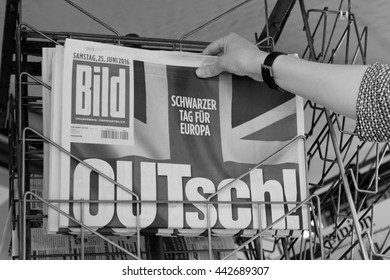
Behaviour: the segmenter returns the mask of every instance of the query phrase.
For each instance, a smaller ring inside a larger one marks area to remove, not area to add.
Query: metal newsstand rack
[[[278,259],[331,259],[341,242],[336,240],[337,232],[348,220],[353,222],[344,238],[356,232],[349,245],[349,249],[339,258],[354,259],[353,252],[356,248],[360,250],[363,259],[389,258],[387,252],[390,248],[387,244],[389,232],[383,244],[375,243],[374,225],[363,230],[360,226],[361,219],[368,215],[374,220],[374,206],[389,196],[389,179],[387,169],[388,144],[368,143],[357,141],[353,132],[348,131],[348,120],[307,100],[304,112],[312,117],[306,134],[291,141],[305,141],[306,145],[309,173],[316,168],[321,167],[317,177],[310,181],[311,196],[293,209],[290,214],[303,205],[309,205],[311,210],[312,229],[307,237],[293,238],[274,238],[272,250],[263,248],[263,229],[251,238],[237,238],[237,248],[230,248],[226,258],[240,251],[249,259],[263,259],[270,255]],[[47,201],[38,193],[31,190],[31,179],[42,177],[43,144],[48,143],[67,153],[59,146],[33,128],[30,119],[42,111],[42,97],[29,95],[29,88],[35,86],[51,88],[39,80],[41,48],[62,44],[68,37],[149,49],[178,50],[199,52],[206,46],[207,42],[189,41],[187,38],[251,1],[244,1],[222,14],[175,40],[121,36],[117,31],[69,0],[63,0],[109,30],[111,35],[84,34],[80,33],[41,31],[21,20],[21,0],[7,0],[5,24],[9,30],[3,34],[5,39],[12,39],[13,43],[3,49],[1,81],[7,83],[1,85],[1,98],[8,104],[6,112],[0,110],[1,116],[6,122],[9,140],[10,202],[18,252],[14,257],[25,259],[46,259],[62,257],[61,254],[32,256],[30,246],[31,230],[42,223],[44,217],[41,212],[33,209],[32,204],[40,203],[53,208],[52,201]],[[334,11],[327,8],[315,10],[306,10],[304,0],[299,0],[298,4],[302,15],[304,30],[307,40],[307,47],[303,54],[309,59],[331,64],[344,49],[344,64],[354,64],[359,58],[364,65],[366,60],[367,28],[359,33],[355,17],[351,10],[351,1],[340,1],[339,9]],[[140,247],[140,233],[137,234],[136,249],[132,252],[83,225],[81,221],[74,221],[83,226],[80,251],[68,257],[85,259],[99,254],[90,254],[84,250],[84,231],[90,231],[117,249],[113,254],[120,258],[148,259],[179,258],[180,254],[198,253],[187,249],[168,252],[162,250],[163,237],[146,237],[146,250],[142,251]],[[292,9],[297,1],[276,1],[271,14],[268,15],[268,1],[264,0],[265,24],[263,31],[255,36],[259,47],[266,50],[272,50],[277,42]],[[322,227],[333,222],[336,226],[332,235],[324,237],[322,233]],[[9,94],[9,83],[12,75],[15,75],[15,95]],[[213,258],[212,238],[210,233],[207,238],[209,258]],[[330,38],[326,36],[329,26],[329,18],[334,18]],[[308,19],[318,15],[313,31]],[[341,24],[342,32],[335,44],[336,30]],[[351,59],[350,49],[354,43],[356,47]],[[362,217],[357,215],[363,208],[366,212]]]

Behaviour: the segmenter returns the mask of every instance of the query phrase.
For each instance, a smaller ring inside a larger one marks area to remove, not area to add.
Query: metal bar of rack
[[[328,130],[323,129],[309,150],[311,156],[317,153],[324,165],[320,181],[316,184],[312,184],[314,193],[320,193],[327,189],[324,185],[330,185],[327,192],[320,194],[322,200],[333,202],[333,192],[337,191],[338,205],[334,205],[335,217],[335,235],[338,235],[338,228],[342,228],[342,224],[349,220],[353,220],[353,228],[338,244],[332,246],[328,257],[332,258],[332,254],[348,236],[351,240],[351,248],[339,258],[354,258],[353,250],[357,244],[364,259],[372,258],[372,247],[367,249],[367,235],[374,236],[373,225],[369,225],[370,229],[362,228],[362,218],[357,215],[368,199],[376,201],[370,207],[376,204],[381,196],[387,192],[387,186],[386,179],[379,183],[379,174],[378,169],[386,155],[386,146],[380,154],[377,143],[366,143],[358,144],[356,150],[349,151],[353,141],[357,141],[354,133],[344,129],[346,118],[330,113],[327,109],[307,104],[309,108],[313,108],[313,115],[325,112]],[[356,63],[358,53],[362,62],[366,64],[367,32],[366,26],[360,34],[358,30],[355,16],[351,11],[351,4],[348,0],[346,11],[341,10],[345,1],[340,1],[339,10],[332,11],[327,8],[322,9],[314,9],[306,11],[304,7],[304,1],[300,1],[302,16],[304,23],[308,45],[304,54],[309,50],[310,60],[333,63],[344,43],[345,53],[344,63]],[[372,180],[368,183],[357,183],[353,175],[362,172],[362,165],[366,165],[365,161],[370,162],[368,154],[374,149],[369,148],[363,162],[359,156],[362,146],[376,147],[374,155],[376,166],[365,173],[372,173]],[[333,37],[336,24],[344,21],[346,26],[339,39],[329,56],[329,47]],[[327,45],[325,36],[327,19],[331,14],[335,16],[334,25]],[[312,33],[310,30],[308,16],[316,13],[320,14],[317,25]],[[357,45],[351,60],[349,59],[352,37]],[[323,23],[323,35],[319,43],[314,41],[318,37],[316,33]],[[333,177],[328,176],[337,163],[340,172]],[[310,135],[318,124],[318,119],[312,118]],[[329,137],[332,141],[333,151],[329,149],[328,145]],[[375,184],[375,191],[368,191],[373,181]],[[319,53],[315,47],[315,43],[321,47]],[[380,183],[382,191],[377,191]],[[357,186],[364,185],[364,190]],[[345,208],[346,199],[349,207]],[[342,140],[348,135],[347,141]],[[338,130],[334,130],[335,123]],[[373,221],[374,215],[369,217]],[[328,169],[324,167],[329,163]],[[342,124],[340,124],[340,118],[342,118]],[[339,217],[343,219],[339,223]],[[357,160],[355,165],[352,161]],[[324,208],[328,211],[326,204]],[[345,211],[345,214],[340,214]]]
[[[309,129],[305,135],[291,141],[305,141],[309,175],[321,165],[322,169],[309,183],[311,195],[270,226],[260,229],[250,238],[238,238],[239,242],[237,248],[225,251],[227,259],[240,252],[252,259],[323,259],[342,258],[355,259],[354,248],[358,247],[364,259],[381,258],[389,258],[387,244],[390,234],[390,229],[378,250],[375,241],[375,232],[373,223],[364,228],[362,226],[363,219],[368,216],[374,221],[374,206],[389,196],[389,176],[385,168],[388,162],[388,144],[381,149],[378,143],[357,143],[356,135],[348,129],[348,120],[308,100],[305,105],[305,111],[311,118]],[[39,202],[60,212],[54,204],[60,201],[50,201],[30,190],[30,181],[35,170],[42,170],[42,159],[43,143],[47,143],[72,156],[69,152],[32,128],[29,118],[33,107],[42,110],[41,97],[31,97],[28,93],[29,87],[39,85],[51,89],[37,78],[41,73],[39,60],[29,61],[29,55],[40,56],[42,47],[51,47],[64,42],[66,38],[73,38],[136,47],[145,49],[172,50],[199,52],[206,46],[207,42],[187,40],[194,34],[251,1],[244,1],[225,12],[183,35],[178,39],[164,39],[122,36],[119,32],[70,0],[63,0],[114,34],[107,35],[70,32],[56,32],[39,30],[21,20],[21,1],[7,0],[7,26],[15,25],[15,48],[3,48],[2,70],[1,75],[9,81],[12,68],[16,77],[15,96],[8,95],[8,84],[2,79],[0,96],[8,105],[6,119],[10,152],[10,204],[13,214],[13,228],[19,230],[19,258],[28,259],[33,258],[29,244],[30,232],[34,222],[41,223],[45,218],[41,213],[37,214],[31,208],[31,204]],[[303,53],[303,58],[308,54],[310,60],[332,63],[340,56],[340,50],[344,47],[344,63],[354,64],[359,59],[365,65],[367,50],[367,27],[360,33],[358,29],[357,20],[352,11],[350,0],[347,4],[341,0],[337,11],[326,8],[306,10],[304,0],[298,1],[306,36],[307,46]],[[255,39],[258,46],[265,50],[272,50],[278,40],[296,1],[277,1],[270,16],[268,16],[268,1],[264,0],[266,24],[260,35],[255,34]],[[81,248],[78,257],[83,258],[89,256],[84,249],[85,234],[91,232],[134,259],[147,258],[163,258],[169,254],[198,253],[202,251],[180,250],[162,252],[162,237],[148,240],[150,246],[158,246],[157,251],[149,248],[154,254],[146,254],[141,248],[139,221],[136,228],[137,247],[134,252],[124,249],[94,230],[86,226],[82,221],[75,221],[81,228]],[[309,207],[309,231],[298,238],[268,238],[263,234],[275,224],[302,207]],[[136,205],[138,220],[139,216],[139,207],[141,203],[186,203],[182,201],[142,201],[136,194],[131,192],[135,200],[122,202]],[[207,250],[209,259],[213,259],[215,250],[212,245],[211,227],[208,225]],[[330,234],[324,235],[323,227],[334,224],[334,231]],[[340,255],[336,251],[349,240],[349,248]],[[334,45],[338,26],[344,23],[339,39]],[[206,202],[209,214],[212,203],[213,193]],[[329,20],[333,15],[334,21],[330,28],[331,32],[327,37]],[[353,227],[349,227],[348,233],[344,232],[345,224],[351,220]],[[316,14],[319,16],[312,33],[311,25]],[[352,44],[355,38],[356,47],[350,60]],[[72,201],[84,205],[95,201]],[[15,52],[15,61],[10,61],[10,52]],[[273,244],[272,248],[265,248],[265,242]],[[268,158],[260,162],[257,167],[265,163]],[[59,256],[49,255],[45,258],[54,258]],[[112,201],[98,201],[102,203],[112,203]],[[94,170],[98,174],[105,176],[100,171]],[[122,186],[108,177],[117,186]],[[11,32],[4,35],[10,37]]]

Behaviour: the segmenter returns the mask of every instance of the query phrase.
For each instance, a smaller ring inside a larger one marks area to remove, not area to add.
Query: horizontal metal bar
[[[42,31],[38,34],[31,30],[21,30],[21,36],[30,39],[42,39],[42,36],[39,34],[43,34],[53,42],[60,44],[64,42],[68,38],[93,41],[105,43],[113,43],[114,41],[119,39],[121,41],[121,45],[125,46],[129,46],[147,48],[160,48],[172,50],[174,49],[175,45],[182,44],[183,50],[193,50],[202,51],[210,42],[185,40],[171,39],[154,38],[144,37],[115,36],[100,34],[96,34],[72,32],[62,32],[46,31]],[[30,42],[28,40],[25,44],[39,48],[40,44],[44,44],[47,46],[48,43],[44,41],[41,43],[35,40]]]
[[[204,205],[212,204],[210,205],[219,204],[242,205],[298,205],[303,202],[291,201],[215,201],[203,200],[199,201],[169,200],[99,200],[71,199],[67,200],[55,199],[46,199],[47,202],[54,203],[85,203],[89,204],[90,203],[118,203],[141,204],[206,204]],[[40,202],[37,200],[31,199],[26,202]]]

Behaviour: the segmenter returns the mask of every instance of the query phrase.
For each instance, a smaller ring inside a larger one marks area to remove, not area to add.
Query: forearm
[[[356,102],[362,78],[368,66],[360,65],[336,65],[332,64],[316,63],[308,61],[291,56],[279,56],[275,61],[273,65],[274,78],[279,87],[302,97],[318,103],[334,111],[353,119],[356,119]]]
[[[354,119],[356,118],[356,103],[360,85],[367,66],[343,65],[339,65],[320,63],[307,61],[293,56],[287,56],[283,55],[277,57],[272,67],[276,84],[283,89],[290,92],[316,102],[334,111]],[[218,55],[217,61],[209,65],[203,65],[197,69],[196,73],[199,77],[204,78],[212,77],[218,75],[222,72],[229,72],[238,75],[246,75],[258,81],[262,81],[261,66],[268,54],[260,50],[252,43],[242,38],[236,34],[232,33],[227,36],[221,38],[213,42],[204,50],[203,54],[210,55]]]
[[[292,56],[281,55],[277,57],[272,66],[275,82],[280,88],[317,103],[331,110],[356,120],[356,132],[361,140],[376,141],[390,141],[390,65],[377,63],[369,66],[359,65],[340,65],[311,62]],[[261,66],[269,53],[261,51],[252,43],[235,34],[232,33],[213,42],[204,50],[203,54],[219,56],[214,63],[202,65],[195,71],[199,78],[207,78],[216,76],[223,72],[229,72],[237,75],[248,76],[258,81],[263,81]]]

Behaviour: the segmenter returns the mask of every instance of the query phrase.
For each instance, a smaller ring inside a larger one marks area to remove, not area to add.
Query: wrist
[[[259,50],[258,51],[254,56],[253,55],[250,61],[248,61],[248,65],[252,65],[249,69],[247,76],[248,76],[257,81],[263,81],[263,80],[261,72],[261,65],[262,65],[267,54]]]

